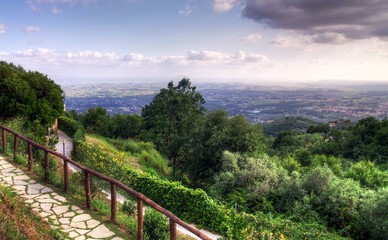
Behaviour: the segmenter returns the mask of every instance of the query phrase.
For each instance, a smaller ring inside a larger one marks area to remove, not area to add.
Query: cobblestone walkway
[[[68,233],[69,237],[73,239],[80,240],[89,239],[87,240],[99,239],[118,240],[123,238],[116,237],[114,233],[107,228],[104,224],[94,219],[88,214],[78,207],[70,204],[65,198],[59,195],[49,188],[36,182],[19,169],[10,164],[4,156],[0,156],[0,184],[12,187],[25,201],[28,204],[44,219],[50,223],[52,227],[60,229],[64,232]]]

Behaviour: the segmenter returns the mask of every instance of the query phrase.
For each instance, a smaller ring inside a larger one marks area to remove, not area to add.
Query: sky
[[[174,80],[184,77],[194,80],[240,81],[255,82],[288,81],[317,81],[324,80],[347,81],[388,81],[388,0],[178,0],[0,0],[0,60],[20,65],[29,70],[42,72],[55,81],[62,83],[76,83],[82,81],[111,81],[119,79],[126,81],[137,79]]]

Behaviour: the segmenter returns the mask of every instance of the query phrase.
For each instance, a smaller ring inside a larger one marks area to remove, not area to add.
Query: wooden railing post
[[[6,130],[4,129],[2,129],[2,148],[4,154],[6,150]]]
[[[44,178],[46,183],[48,182],[49,174],[49,158],[48,151],[45,150],[44,153],[45,151],[45,164],[44,166],[45,176]]]
[[[28,143],[28,171],[30,171],[31,173],[32,169],[32,163],[33,159],[32,152],[32,144],[30,143]]]
[[[176,223],[171,219],[169,219],[170,233],[170,240],[176,240],[177,238],[176,227]]]
[[[86,200],[86,204],[88,209],[91,209],[91,195],[90,180],[90,176],[88,172],[86,171],[84,171],[85,177],[85,190]]]
[[[138,225],[138,235],[137,239],[139,240],[143,240],[143,211],[142,200],[140,199],[138,199],[137,204],[137,209]]]
[[[18,136],[16,135],[14,135],[14,150],[13,148],[14,153],[13,155],[14,161],[16,161],[16,157],[18,150]]]
[[[114,222],[116,221],[117,205],[117,198],[116,185],[112,183],[111,184],[111,221]]]
[[[69,176],[68,165],[68,161],[64,159],[64,190],[67,194],[68,190]]]

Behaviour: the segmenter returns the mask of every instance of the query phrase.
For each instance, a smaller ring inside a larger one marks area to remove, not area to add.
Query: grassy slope
[[[64,239],[64,237],[61,233],[50,228],[50,227],[47,223],[42,221],[41,218],[32,213],[31,208],[22,202],[10,188],[7,188],[0,185],[0,240],[13,239],[32,239],[30,240],[39,239],[43,239],[47,240],[54,239]]]
[[[171,173],[171,169],[168,166],[168,160],[162,157],[152,144],[148,143],[141,142],[137,142],[132,140],[118,140],[105,138],[95,135],[86,135],[86,142],[90,144],[97,145],[101,148],[107,149],[112,156],[112,158],[117,155],[121,153],[125,153],[126,157],[125,158],[124,163],[141,172],[146,172],[163,177],[167,176]]]

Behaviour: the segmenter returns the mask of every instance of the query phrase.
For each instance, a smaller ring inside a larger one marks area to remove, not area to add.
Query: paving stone
[[[37,196],[41,196],[38,194],[34,195],[30,194],[23,194],[25,195],[20,195],[23,197],[27,199],[33,199],[37,197]]]
[[[40,204],[35,202],[31,205],[31,207],[36,208],[40,207]]]
[[[75,230],[76,229],[68,225],[62,225],[61,227],[66,230],[67,229]]]
[[[52,208],[52,210],[56,215],[60,215],[68,211],[69,210],[69,206],[57,206],[59,207]]]
[[[24,198],[26,203],[30,204],[32,210],[38,213],[45,221],[49,222],[53,229],[59,229],[64,232],[68,233],[70,238],[79,240],[108,239],[114,237],[114,233],[109,230],[104,224],[94,219],[77,206],[69,206],[66,198],[57,194],[50,188],[46,187],[32,179],[22,171],[6,161],[0,155],[0,181],[3,186],[11,186],[20,196]],[[114,240],[121,240],[123,239],[115,237]]]
[[[75,231],[81,235],[84,235],[92,230],[82,230],[78,229]]]
[[[57,195],[53,197],[55,198],[54,199],[58,200],[58,201],[66,203],[67,201],[64,197]]]
[[[29,188],[40,190],[46,187],[38,183],[37,184],[33,184],[29,185]]]
[[[4,169],[9,168],[15,169],[13,165],[12,165],[7,162],[4,164],[2,164],[2,166]]]
[[[26,176],[27,175],[24,175],[20,176],[16,176],[15,175],[14,180],[30,180],[30,177]]]
[[[35,200],[41,203],[53,203],[58,204],[60,203],[56,201],[56,200],[48,198],[44,198],[46,199],[37,199]]]
[[[3,173],[2,171],[2,175],[7,177],[16,176],[14,173],[10,172],[5,172]]]
[[[29,183],[22,180],[17,180],[15,181],[14,179],[13,185],[24,185],[24,186],[29,184]]]
[[[40,193],[41,192],[37,189],[32,188],[28,188],[27,193],[27,194],[31,195],[35,195]]]
[[[69,232],[69,236],[70,238],[74,238],[80,235],[74,231],[70,231],[72,232]]]
[[[40,213],[41,211],[41,209],[39,208],[33,208],[32,210],[35,212]]]
[[[40,191],[43,195],[45,193],[49,193],[53,192],[53,190],[49,188],[46,187],[44,188]]]
[[[59,221],[60,223],[65,224],[70,224],[70,219],[68,218],[60,218]]]
[[[18,190],[23,190],[25,193],[26,187],[27,186],[13,186],[14,189],[20,191]]]
[[[44,212],[48,212],[50,209],[51,211],[52,205],[51,203],[43,203],[41,204],[40,205],[40,206]]]
[[[84,222],[92,218],[89,214],[83,214],[81,215],[75,216],[72,220],[72,222]]]
[[[87,227],[85,223],[86,222],[75,222],[77,223],[71,222],[70,225],[71,226],[75,228],[87,229]]]
[[[81,209],[77,206],[74,206],[74,204],[71,208],[71,210],[76,211],[76,210],[80,210]]]
[[[93,238],[101,239],[110,237],[114,236],[114,233],[109,230],[105,225],[100,225],[87,234],[87,236],[89,236]]]
[[[63,217],[71,217],[75,216],[75,213],[73,212],[68,212],[64,214]]]
[[[75,228],[71,227],[67,229],[62,230],[67,233],[75,230]]]
[[[45,212],[40,212],[39,215],[43,218],[47,217],[51,215],[51,213]]]
[[[88,227],[89,228],[93,228],[100,224],[100,222],[96,220],[92,219],[86,222],[86,223]]]

